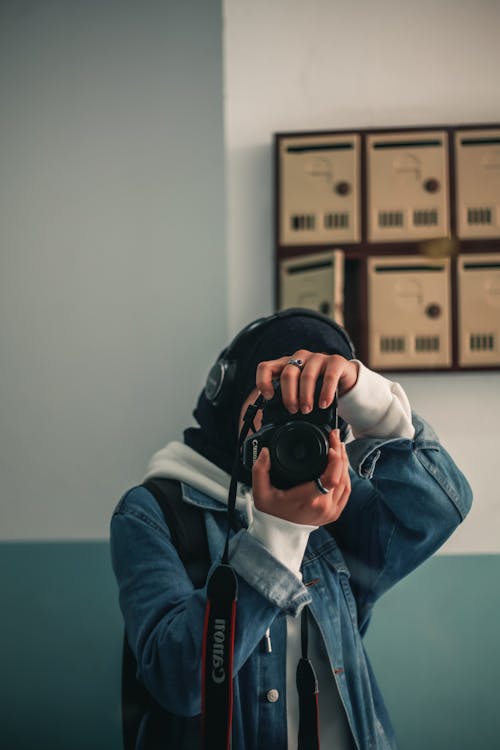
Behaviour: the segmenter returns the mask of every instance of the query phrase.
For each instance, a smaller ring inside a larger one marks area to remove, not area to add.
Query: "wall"
[[[273,311],[273,133],[289,131],[500,121],[499,44],[500,4],[492,0],[423,0],[417,4],[406,0],[354,0],[347,2],[284,0],[226,0],[224,5],[229,291],[229,326],[233,333],[249,320]],[[500,510],[496,469],[499,450],[500,373],[393,375],[405,386],[414,408],[430,420],[472,484],[476,500],[468,520],[436,556],[386,596],[378,605],[366,642],[404,750],[470,750],[471,746],[491,750],[499,744],[500,720],[495,705],[496,686],[495,673],[500,667],[500,651],[495,634],[500,618],[498,579],[500,563]]]
[[[0,352],[2,368],[0,395],[0,590],[2,594],[0,720],[3,746],[23,750],[42,744],[55,750],[120,748],[119,673],[121,622],[107,548],[108,518],[121,491],[140,478],[150,453],[185,426],[206,365],[225,339],[251,317],[271,311],[272,183],[271,133],[287,129],[498,120],[497,2],[388,3],[255,0],[226,2],[224,17],[226,153],[223,138],[222,21],[219,1],[125,0],[10,0],[0,5],[0,162]],[[477,506],[444,555],[434,557],[381,601],[366,642],[401,739],[402,750],[494,749],[500,729],[495,678],[500,666],[496,639],[500,564],[496,482],[498,375],[401,377],[417,409],[431,417],[443,439],[472,479]],[[227,163],[228,251],[225,255],[224,155]]]
[[[56,0],[52,2],[7,2],[0,6],[0,100],[2,108],[0,206],[0,328],[2,360],[0,471],[2,478],[1,535],[3,539],[42,539],[106,538],[109,515],[119,493],[142,475],[148,455],[185,425],[204,373],[226,335],[221,31],[219,2],[137,2],[113,0]]]
[[[226,288],[221,13],[219,0],[49,0],[11,0],[0,4],[0,243],[0,476],[0,544],[2,608],[0,660],[5,670],[0,706],[1,746],[21,750],[40,745],[54,749],[119,747],[119,656],[122,628],[107,547],[109,517],[122,491],[141,479],[149,456],[191,421],[190,410],[214,355],[225,339],[227,328]]]
[[[295,0],[263,0],[249,5],[241,0],[225,2],[225,61],[228,222],[229,325],[232,333],[253,318],[273,311],[273,132],[377,126],[500,121],[500,81],[496,72],[500,63],[496,31],[500,22],[500,4],[487,0],[443,0],[438,4],[427,0],[417,4],[395,0],[383,0],[375,5],[367,0],[344,3],[319,0],[305,4]],[[448,553],[500,552],[500,518],[494,470],[499,444],[497,425],[490,415],[500,413],[500,372],[468,375],[412,376],[396,375],[406,388],[416,409],[433,421],[442,439],[472,481],[477,499],[466,532],[461,532],[444,548]],[[461,416],[467,411],[467,430]]]

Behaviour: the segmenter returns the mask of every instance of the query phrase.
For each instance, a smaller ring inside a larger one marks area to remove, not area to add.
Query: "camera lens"
[[[274,438],[270,447],[272,464],[279,473],[289,479],[291,483],[298,484],[315,478],[323,472],[327,464],[328,442],[325,433],[313,424],[305,422],[292,422],[286,424],[275,432]]]

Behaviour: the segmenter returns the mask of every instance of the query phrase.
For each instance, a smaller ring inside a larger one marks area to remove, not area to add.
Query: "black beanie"
[[[200,427],[187,429],[184,433],[184,442],[227,472],[232,472],[238,434],[239,417],[243,403],[255,386],[256,369],[260,362],[292,355],[301,348],[315,353],[338,354],[350,360],[355,354],[346,333],[322,318],[299,312],[290,316],[273,318],[266,324],[245,335],[234,347],[230,346],[230,358],[237,361],[236,373],[230,396],[222,405],[216,407],[209,402],[203,389],[193,414]],[[248,477],[242,467],[240,481],[247,481]],[[223,357],[229,349],[225,349],[218,358]]]

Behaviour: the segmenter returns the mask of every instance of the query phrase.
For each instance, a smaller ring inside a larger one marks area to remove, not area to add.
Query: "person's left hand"
[[[325,408],[332,404],[336,390],[339,397],[346,394],[356,383],[358,375],[358,365],[354,362],[336,354],[332,355],[311,352],[306,350],[298,350],[293,355],[262,362],[258,365],[256,373],[256,387],[268,401],[274,394],[272,380],[279,378],[280,382],[283,404],[290,413],[296,413],[299,409],[304,414],[309,413],[313,408],[316,383],[319,377],[323,376],[323,382],[319,398],[319,408]],[[290,359],[300,360],[304,366],[300,369],[295,365],[288,363]]]

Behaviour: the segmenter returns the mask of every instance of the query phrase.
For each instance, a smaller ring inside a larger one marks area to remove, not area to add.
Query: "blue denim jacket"
[[[361,439],[348,444],[352,486],[351,496],[341,518],[329,527],[322,527],[311,534],[302,564],[303,582],[282,565],[244,528],[233,535],[230,548],[230,561],[239,578],[234,664],[233,750],[287,750],[285,650],[286,646],[286,615],[297,616],[307,603],[320,632],[358,750],[385,750],[397,747],[393,730],[362,642],[375,602],[388,589],[438,549],[468,513],[472,499],[469,485],[426,421],[413,414],[415,439]],[[111,521],[111,551],[129,641],[137,657],[140,676],[156,700],[174,714],[187,719],[201,713],[201,653],[206,589],[195,590],[172,544],[160,507],[143,487],[131,489],[119,502]],[[184,500],[204,510],[211,560],[219,563],[225,539],[226,507],[204,493],[183,484]],[[268,654],[263,645],[266,630],[270,628],[273,650]]]

